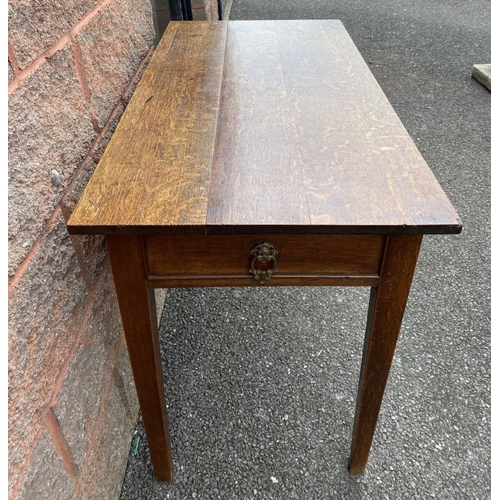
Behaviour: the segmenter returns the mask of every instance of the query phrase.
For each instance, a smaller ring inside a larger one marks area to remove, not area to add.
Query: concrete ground
[[[364,475],[350,477],[347,468],[368,296],[368,289],[312,288],[193,289],[169,291],[161,325],[161,340],[176,478],[171,484],[155,483],[141,420],[133,438],[121,499],[416,499],[490,499],[490,92],[471,76],[472,65],[490,63],[490,1],[453,0],[382,0],[370,3],[363,0],[234,0],[229,19],[296,19],[329,18],[341,20],[463,220],[462,235],[425,237],[367,468]]]

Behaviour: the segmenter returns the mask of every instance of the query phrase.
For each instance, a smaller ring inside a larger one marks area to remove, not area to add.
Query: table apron
[[[178,235],[144,236],[142,242],[146,281],[150,288],[244,286],[377,286],[380,265],[386,240],[384,235],[274,235]],[[262,244],[267,244],[273,256],[263,264],[255,254]],[[255,269],[271,270],[271,276],[263,282],[255,274]]]

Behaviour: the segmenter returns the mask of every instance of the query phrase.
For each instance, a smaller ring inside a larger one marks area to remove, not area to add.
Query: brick
[[[91,158],[83,164],[81,169],[74,179],[73,184],[69,191],[64,195],[59,204],[62,212],[66,220],[68,220],[76,206],[82,194],[96,167],[96,164]]]
[[[210,20],[214,21],[219,19],[218,6],[217,0],[192,0],[191,3],[192,6],[193,20]]]
[[[66,0],[62,2],[58,0],[9,0],[8,23],[9,41],[12,45],[19,65],[23,68],[36,58],[58,40],[67,32],[85,15],[97,5],[98,0]]]
[[[218,5],[216,0],[213,1],[209,0],[197,0],[200,7],[196,8],[193,7],[192,13],[193,15],[193,20],[219,20],[218,9]]]
[[[87,287],[91,288],[94,284],[102,271],[107,254],[106,248],[105,239],[102,235],[71,235],[70,238],[77,254],[78,259]],[[68,220],[80,198],[96,166],[94,162],[91,160],[86,162],[82,169],[79,173],[73,186],[67,194],[61,201],[60,206],[66,221]]]
[[[99,141],[91,156],[92,160],[97,164],[102,156],[122,116],[125,109],[125,106],[120,101],[115,109],[115,116],[111,119],[107,125],[105,130],[102,131],[102,136]]]
[[[205,9],[210,0],[191,0],[191,5],[192,9]]]
[[[219,20],[219,7],[218,0],[211,0],[211,20],[216,21],[214,20]]]
[[[101,394],[108,379],[113,371],[119,342],[123,333],[117,301],[109,265],[96,292],[86,326],[66,374],[54,411],[63,434],[72,452],[77,467],[81,470],[97,417]]]
[[[169,10],[169,0],[155,0],[153,3],[155,10]]]
[[[35,449],[30,467],[23,479],[15,500],[66,500],[73,497],[74,493],[74,486],[69,476],[63,467],[61,459],[56,450],[50,438],[48,431],[44,431],[40,440]]]
[[[15,289],[12,297],[9,301],[9,363],[8,367],[9,381],[8,419],[9,467],[9,482],[15,483],[24,464],[34,444],[35,436],[41,431],[43,415],[54,390],[56,380],[66,359],[74,347],[87,303],[87,294],[79,271],[79,267],[62,217],[59,216],[42,240],[39,249]]]
[[[71,215],[78,202],[82,195],[84,190],[109,142],[117,126],[125,108],[121,101],[117,107],[115,115],[99,138],[97,142],[92,145],[92,152],[81,167],[77,174],[73,179],[73,185],[62,198],[60,202],[60,206],[66,219]]]
[[[71,47],[67,46],[49,59],[16,90],[9,97],[9,199],[8,203],[9,211],[8,225],[9,233],[9,275],[13,274],[27,254],[51,216],[62,195],[94,139],[95,135],[76,73]],[[52,169],[59,173],[61,182],[58,186],[53,183]]]
[[[89,289],[93,287],[103,268],[107,254],[105,239],[102,235],[81,235],[77,236],[71,236],[74,248],[78,253],[80,266],[87,286]]]
[[[9,83],[13,80],[14,76],[14,71],[10,62],[9,60],[8,65],[8,83]]]
[[[129,367],[122,365],[122,360],[119,366],[128,372],[120,371],[124,381],[123,389],[121,391],[116,383],[112,383],[103,411],[97,432],[78,486],[75,498],[83,500],[105,498],[111,500],[119,498],[130,448],[132,435],[137,421],[138,409],[137,402],[132,408],[132,401],[128,398],[133,398],[132,386],[130,382],[130,376]]]
[[[141,65],[137,74],[131,83],[130,87],[127,90],[125,94],[122,99],[125,106],[127,106],[134,92],[142,77],[151,57],[153,52],[152,52],[141,61]]]
[[[116,113],[87,161],[84,164],[78,173],[71,188],[62,198],[59,205],[67,222],[82,195],[84,190],[94,171],[96,166],[106,147],[123,113],[124,107],[120,102]],[[88,287],[92,287],[102,270],[107,253],[104,236],[99,235],[80,235],[76,236],[70,236],[79,260],[80,265]]]
[[[211,16],[210,7],[211,6],[206,4],[204,8],[197,9],[193,9],[192,12],[193,20],[195,21],[199,21],[210,20]]]
[[[137,421],[139,412],[139,404],[136,390],[133,378],[132,370],[126,345],[124,345],[118,358],[114,373],[115,383],[128,419],[134,422],[134,426]]]
[[[139,66],[154,41],[154,33],[150,0],[114,0],[86,26],[77,38],[81,48],[84,78],[91,94],[91,101],[98,119],[98,125],[102,127]]]

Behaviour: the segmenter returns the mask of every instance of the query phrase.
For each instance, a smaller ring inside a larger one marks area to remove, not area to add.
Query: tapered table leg
[[[373,287],[371,293],[359,384],[357,404],[349,464],[350,474],[362,474],[366,466],[384,392],[390,369],[419,252],[422,235],[392,235],[387,237],[386,246],[380,269],[380,281],[378,287]]]
[[[158,481],[172,481],[173,472],[165,397],[154,294],[154,290],[147,288],[142,253],[140,236],[123,236],[113,235],[106,238],[117,295],[132,369],[150,451],[155,476]]]

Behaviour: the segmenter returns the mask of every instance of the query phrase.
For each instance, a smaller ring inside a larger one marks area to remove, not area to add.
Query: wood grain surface
[[[372,288],[371,294],[361,367],[355,418],[349,463],[350,474],[361,474],[365,470],[390,369],[418,257],[422,239],[422,235],[392,235],[387,237],[384,253],[381,264],[379,286]]]
[[[148,288],[144,271],[142,245],[140,237],[115,235],[110,235],[106,239],[119,306],[130,360],[144,424],[148,438],[148,442],[155,475],[159,481],[172,481],[173,469],[161,358],[154,291]]]
[[[126,233],[145,227],[204,226],[219,104],[226,30],[224,24],[201,22],[171,22],[156,50],[109,144],[68,224],[69,232]]]
[[[378,274],[380,260],[386,236],[374,235],[207,235],[197,237],[177,236],[150,236],[144,238],[145,255],[149,276],[176,275],[247,275],[249,282],[253,279],[249,271],[253,257],[249,252],[256,246],[265,241],[270,243],[278,250],[277,261],[278,271],[273,279],[286,275],[314,274],[319,275],[349,275]]]
[[[235,226],[309,225],[328,227],[333,232],[348,232],[352,227],[361,232],[420,232],[459,231],[460,222],[455,211],[383,93],[340,21],[284,21],[232,22],[228,26],[221,105],[207,219],[208,226]]]
[[[105,234],[128,348],[156,476],[161,481],[172,480],[172,462],[153,291],[154,287],[185,286],[349,285],[372,287],[350,462],[350,473],[362,473],[366,464],[422,237],[426,233],[460,233],[461,221],[339,20],[294,21],[171,22],[67,226],[71,234]],[[249,276],[251,247],[267,240],[278,248],[276,273],[263,285]]]
[[[85,192],[68,223],[68,230],[75,234],[91,233],[156,234],[263,232],[349,234],[358,233],[459,233],[462,227],[457,214],[406,131],[340,21],[328,20],[282,21],[172,22],[169,26]]]

